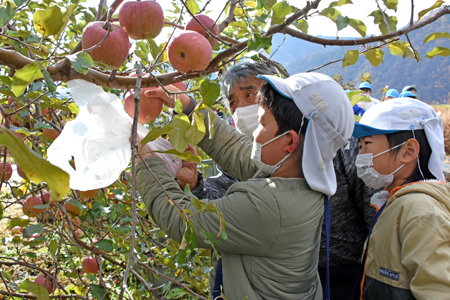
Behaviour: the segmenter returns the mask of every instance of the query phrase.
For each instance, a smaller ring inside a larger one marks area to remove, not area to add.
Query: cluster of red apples
[[[129,1],[122,5],[118,17],[120,25],[110,24],[110,31],[108,37],[102,42],[100,46],[88,52],[96,64],[102,68],[112,70],[117,69],[125,63],[131,46],[129,38],[136,40],[149,39],[153,39],[159,35],[164,25],[164,13],[159,3],[151,0],[145,1]],[[197,15],[196,18],[192,18],[184,30],[171,40],[168,46],[168,58],[173,68],[183,73],[194,71],[203,71],[209,64],[212,57],[212,45],[216,44],[216,39],[209,34],[205,29],[206,27],[215,37],[218,33],[218,28],[214,21],[209,17],[205,15]],[[97,21],[88,24],[83,31],[82,40],[82,45],[83,49],[88,49],[93,47],[100,43],[107,32],[106,22],[102,21]],[[203,26],[198,23],[197,20],[201,22]]]

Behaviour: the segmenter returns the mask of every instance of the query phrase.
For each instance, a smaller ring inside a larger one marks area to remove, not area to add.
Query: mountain
[[[364,55],[360,55],[357,64],[342,69],[342,62],[331,64],[316,71],[332,76],[339,73],[345,82],[353,80],[358,87],[364,73],[369,73],[373,75],[372,81],[373,93],[374,98],[381,98],[381,89],[386,86],[397,89],[400,93],[404,86],[415,84],[421,100],[430,103],[446,103],[450,98],[450,57],[437,56],[432,59],[425,58],[427,52],[438,46],[450,48],[450,40],[445,38],[432,41],[420,47],[419,52],[423,59],[418,63],[414,59],[391,55],[388,47],[384,48],[384,62],[378,67],[373,67]],[[347,50],[357,49],[362,52],[363,46],[357,47],[323,46],[294,38],[287,35],[285,40],[277,52],[273,55],[273,59],[283,64],[290,74],[308,71],[332,61],[343,58]],[[446,15],[434,22],[418,30],[409,33],[409,37],[413,46],[418,49],[427,35],[434,32],[444,32],[448,30],[450,23],[450,16]],[[278,34],[273,37],[272,46],[272,54],[284,38],[283,34]],[[402,35],[401,40],[407,41],[406,37]],[[323,37],[331,40],[336,37]],[[445,87],[437,87],[440,85]]]

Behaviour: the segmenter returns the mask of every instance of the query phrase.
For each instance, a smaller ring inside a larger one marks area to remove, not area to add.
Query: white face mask
[[[242,133],[246,135],[249,139],[253,140],[253,133],[258,126],[258,111],[259,105],[255,103],[254,105],[250,105],[243,107],[238,107],[235,111],[233,115],[233,119],[235,123],[236,128]]]
[[[254,141],[253,142],[253,146],[251,156],[252,161],[256,164],[260,173],[267,175],[271,175],[277,171],[284,162],[292,153],[287,154],[286,156],[275,165],[271,166],[266,164],[261,161],[261,153],[262,147],[279,138],[283,136],[288,133],[290,132],[288,131],[287,131],[282,134],[279,135],[262,145],[261,144]]]
[[[384,175],[379,174],[376,170],[372,168],[373,164],[373,158],[381,155],[392,150],[401,146],[407,142],[403,142],[403,143],[375,155],[371,154],[373,153],[358,154],[355,163],[357,171],[357,176],[362,179],[365,184],[369,187],[375,189],[379,189],[388,187],[393,181],[395,173],[402,168],[405,164],[401,165],[400,167],[390,174]]]

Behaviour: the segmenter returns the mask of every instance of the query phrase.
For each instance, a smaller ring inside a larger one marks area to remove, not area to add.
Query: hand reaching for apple
[[[182,166],[181,170],[177,173],[176,177],[181,188],[184,190],[186,184],[189,184],[191,190],[197,185],[198,181],[197,164],[194,162],[186,161],[182,160]],[[189,144],[188,148],[186,150],[197,156],[197,152],[196,149]]]
[[[185,94],[168,95],[161,87],[160,87],[153,89],[145,90],[144,95],[149,98],[158,98],[162,100],[166,106],[171,107],[171,108],[175,107],[175,98],[179,99],[182,104],[183,108],[183,110],[187,108],[188,107],[191,100],[190,97]],[[176,86],[172,85],[168,85],[164,87],[166,88],[165,89],[170,92],[182,92],[182,90],[178,89]]]

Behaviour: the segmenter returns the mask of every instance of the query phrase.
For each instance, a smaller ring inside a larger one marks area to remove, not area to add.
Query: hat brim
[[[398,130],[388,130],[375,128],[373,127],[355,122],[355,125],[354,130],[352,136],[358,139],[362,137],[375,135],[388,134],[394,133],[400,131]]]

